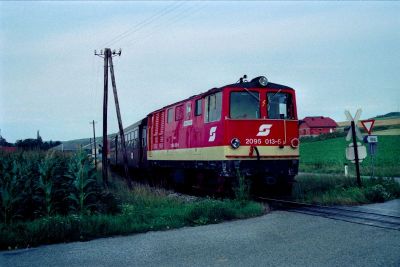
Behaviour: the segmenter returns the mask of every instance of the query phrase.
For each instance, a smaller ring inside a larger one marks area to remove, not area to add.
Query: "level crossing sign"
[[[368,135],[371,135],[372,129],[374,125],[375,121],[374,119],[370,119],[368,120],[364,120],[360,121],[365,130],[368,132]]]
[[[363,137],[357,125],[362,111],[361,109],[358,109],[354,118],[352,116],[348,110],[345,111],[345,114],[347,118],[350,122],[354,121],[355,131],[356,137],[361,141],[363,141]],[[348,133],[346,137],[346,141],[350,141],[352,137],[352,129],[350,126]]]

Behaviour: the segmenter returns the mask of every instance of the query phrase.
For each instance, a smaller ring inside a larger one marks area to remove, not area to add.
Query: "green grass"
[[[57,215],[45,217],[28,222],[17,222],[10,225],[0,224],[0,249],[11,249],[29,247],[45,244],[88,240],[96,238],[117,235],[124,235],[155,230],[164,230],[186,226],[194,226],[220,222],[228,220],[245,218],[262,215],[265,211],[261,204],[249,201],[208,199],[200,198],[196,200],[186,200],[182,198],[172,197],[164,189],[155,190],[142,185],[136,185],[133,191],[129,191],[122,182],[114,180],[111,190],[117,197],[121,203],[121,212],[117,214],[68,215],[64,216]]]
[[[356,184],[355,178],[329,175],[316,175],[300,175],[297,177],[292,196],[294,200],[309,203],[327,205],[354,205],[381,202],[400,197],[400,184],[398,183],[392,178],[362,179],[362,187],[358,187]]]
[[[354,164],[345,159],[345,148],[351,142],[347,142],[343,136],[336,138],[318,141],[303,141],[300,146],[300,161],[299,172],[306,172],[329,173],[344,173],[344,164],[348,162],[350,173],[354,173]],[[374,159],[375,163],[375,175],[382,176],[400,176],[400,136],[379,136],[378,139],[379,140],[377,153]],[[369,154],[361,164],[361,175],[371,175],[371,157]]]

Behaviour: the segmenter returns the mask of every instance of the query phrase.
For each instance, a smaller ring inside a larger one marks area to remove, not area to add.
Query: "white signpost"
[[[357,142],[357,146],[358,156],[359,162],[362,162],[367,156],[367,151],[366,147],[361,144],[362,143]],[[350,160],[353,163],[355,163],[355,158],[354,147],[353,143],[350,143],[346,149],[346,159]]]
[[[348,133],[346,137],[346,141],[350,141],[352,138],[352,145],[351,143],[347,149],[346,147],[346,158],[350,160],[355,163],[356,169],[357,182],[360,187],[361,185],[360,173],[359,166],[359,162],[366,157],[366,148],[357,142],[357,137],[361,142],[363,139],[363,137],[357,125],[358,121],[360,118],[362,110],[358,109],[356,113],[354,119],[348,110],[345,111],[345,114],[350,123],[351,126]],[[350,151],[351,149],[353,152],[352,154]]]

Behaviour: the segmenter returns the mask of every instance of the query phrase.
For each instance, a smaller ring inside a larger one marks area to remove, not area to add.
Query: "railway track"
[[[287,200],[267,198],[263,197],[259,197],[258,200],[260,201],[267,202],[273,208],[299,213],[322,217],[338,220],[354,223],[376,227],[396,230],[400,232],[400,216],[383,214],[372,212],[366,211],[354,210],[343,207],[335,207],[316,205],[310,204],[291,201]]]

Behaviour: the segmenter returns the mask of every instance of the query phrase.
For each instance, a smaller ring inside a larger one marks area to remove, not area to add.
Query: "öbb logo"
[[[271,127],[272,129],[272,124],[262,124],[259,128],[259,132],[258,132],[257,136],[262,136],[264,137],[269,135],[270,133]]]
[[[210,129],[209,136],[210,134],[209,139],[208,141],[211,142],[215,141],[216,135],[217,126],[213,126],[215,127],[211,127]]]

